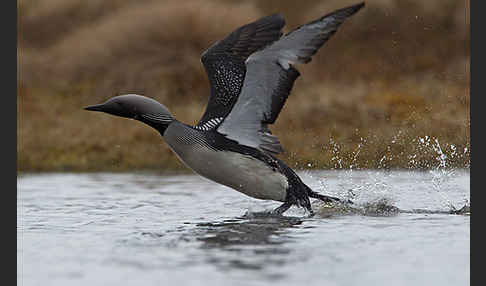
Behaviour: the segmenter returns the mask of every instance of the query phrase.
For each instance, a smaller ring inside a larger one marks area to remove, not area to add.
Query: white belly
[[[211,180],[232,188],[249,196],[260,199],[268,200],[285,201],[288,184],[287,178],[278,172],[274,171],[264,163],[250,156],[244,155],[238,153],[225,151],[217,151],[202,147],[196,148],[181,148],[179,144],[169,144],[171,148],[185,165],[193,170],[197,173]]]

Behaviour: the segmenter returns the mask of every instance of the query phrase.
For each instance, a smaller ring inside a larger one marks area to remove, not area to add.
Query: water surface
[[[279,206],[279,202],[259,201],[194,175],[163,176],[149,173],[121,174],[102,173],[90,174],[21,174],[17,181],[17,220],[18,285],[310,285],[470,285],[470,215],[450,214],[470,202],[469,172],[464,170],[439,170],[422,172],[388,171],[326,171],[300,172],[302,179],[317,192],[354,200],[353,206],[328,206],[315,201],[313,207],[317,214],[310,219],[303,209],[292,207],[282,218],[261,213]]]

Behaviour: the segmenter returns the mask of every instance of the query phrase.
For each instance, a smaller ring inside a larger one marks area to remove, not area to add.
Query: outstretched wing
[[[291,65],[295,63],[307,63],[320,47],[336,32],[338,28],[347,18],[355,13],[364,6],[364,2],[356,5],[338,10],[309,23],[301,26],[284,36],[264,49],[256,52],[249,57],[246,62],[247,70],[246,77],[240,94],[232,110],[218,128],[217,131],[236,141],[240,144],[249,146],[277,154],[284,151],[277,137],[272,135],[267,125],[275,122],[293,86],[295,79],[299,76],[299,72]]]
[[[279,14],[264,17],[254,22],[245,25],[239,28],[234,31],[224,39],[215,43],[202,54],[201,59],[207,73],[210,85],[210,95],[206,109],[200,121],[195,127],[199,129],[206,130],[212,129],[218,126],[231,110],[242,88],[246,72],[245,60],[254,52],[261,49],[279,39],[282,35],[281,29],[285,24],[283,17]]]

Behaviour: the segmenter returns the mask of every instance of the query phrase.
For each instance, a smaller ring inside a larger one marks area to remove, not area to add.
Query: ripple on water
[[[391,171],[387,173],[367,171],[339,172],[301,172],[303,180],[318,192],[352,199],[354,204],[324,204],[314,200],[315,217],[310,217],[301,209],[293,207],[283,216],[272,216],[264,212],[277,207],[280,203],[255,200],[195,176],[160,176],[153,174],[25,174],[18,178],[18,236],[19,276],[25,285],[175,285],[267,285],[281,283],[287,285],[322,285],[323,281],[330,285],[374,285],[379,281],[396,285],[467,285],[469,281],[469,230],[470,216],[450,213],[470,214],[469,173],[457,169],[439,181],[436,176],[440,173]]]

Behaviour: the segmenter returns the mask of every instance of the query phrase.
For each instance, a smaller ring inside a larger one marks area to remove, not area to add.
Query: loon
[[[210,93],[206,109],[198,123],[194,127],[176,120],[165,106],[153,99],[141,95],[129,94],[115,96],[100,104],[84,107],[85,110],[102,112],[117,116],[138,120],[157,130],[165,140],[169,147],[186,166],[202,176],[254,198],[283,202],[270,213],[281,215],[293,205],[304,208],[312,215],[314,214],[309,198],[314,198],[327,202],[340,202],[339,198],[319,194],[306,185],[292,169],[275,156],[284,152],[279,140],[270,130],[268,125],[274,124],[292,89],[294,82],[301,73],[292,65],[299,63],[304,64],[311,61],[311,57],[337,30],[344,21],[364,6],[364,2],[337,10],[299,27],[284,35],[281,31],[286,22],[280,13],[267,16],[238,28],[223,39],[216,42],[201,54],[201,61],[207,74],[210,85]]]

